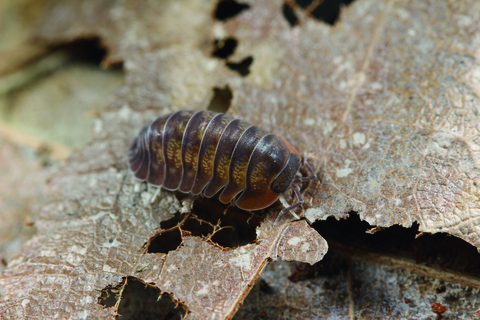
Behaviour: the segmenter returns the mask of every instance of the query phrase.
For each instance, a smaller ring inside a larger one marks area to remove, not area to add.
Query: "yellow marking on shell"
[[[244,158],[236,163],[236,164],[233,171],[233,178],[235,181],[237,185],[242,185],[245,181],[246,174],[246,170],[248,165],[248,161],[244,161],[247,160]]]
[[[199,147],[196,145],[192,145],[194,144],[187,146],[185,157],[186,164],[196,169],[197,165],[198,157],[198,153]]]
[[[162,164],[164,161],[164,156],[162,148],[162,142],[160,141],[158,141],[153,143],[153,150],[156,154],[157,158],[157,162],[158,164]]]
[[[223,117],[221,122],[222,126],[224,126],[228,124],[228,123],[232,121],[232,118],[228,117]]]
[[[230,163],[231,154],[230,153],[226,153],[222,155],[219,162],[217,170],[219,177],[223,180],[227,180],[228,178],[228,174]]]
[[[249,123],[245,122],[240,122],[238,127],[239,129],[239,131],[245,131],[248,127],[252,126]]]
[[[266,171],[266,165],[264,162],[260,162],[262,163],[257,164],[252,171],[250,178],[250,182],[253,189],[263,189],[268,185],[268,181],[267,178],[268,174]]]
[[[206,175],[212,175],[213,173],[213,167],[215,152],[215,147],[214,145],[210,145],[207,150],[202,161],[202,168]]]
[[[181,157],[181,140],[173,139],[171,139],[168,144],[167,149],[167,158],[172,162],[173,162],[176,169],[180,169],[181,167],[182,162]]]
[[[255,129],[255,137],[259,139],[263,137],[263,136],[267,134],[267,132],[260,128],[259,127],[256,131]]]

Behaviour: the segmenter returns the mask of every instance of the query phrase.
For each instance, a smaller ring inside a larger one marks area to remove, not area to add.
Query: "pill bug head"
[[[265,141],[265,148],[262,147],[257,149],[250,159],[251,166],[247,169],[247,184],[245,190],[236,201],[236,205],[240,208],[246,210],[259,210],[268,207],[278,200],[281,194],[288,191],[294,179],[302,164],[299,153],[287,142],[280,136],[272,135],[264,140],[271,138],[271,142]]]
[[[283,137],[278,135],[278,136],[283,142],[288,149],[289,155],[288,159],[285,165],[272,182],[270,188],[273,192],[278,193],[283,193],[287,191],[295,177],[301,166],[301,158],[297,150],[290,145]]]
[[[270,190],[271,190],[275,193],[281,194],[287,191],[301,166],[300,158],[294,153],[290,153],[287,162],[282,170],[276,177],[272,182],[270,186]]]

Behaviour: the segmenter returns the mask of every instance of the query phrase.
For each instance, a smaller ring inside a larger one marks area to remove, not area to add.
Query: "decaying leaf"
[[[277,255],[287,261],[298,261],[307,262],[313,265],[314,264],[322,259],[324,254],[327,252],[328,248],[326,241],[313,229],[309,227],[305,221],[297,221],[289,224],[284,233],[280,241]],[[275,255],[271,258],[275,259]]]
[[[120,293],[130,278],[156,288],[186,310],[187,319],[231,319],[269,262],[278,258],[315,264],[327,252],[327,242],[304,220],[292,222],[289,216],[274,224],[280,205],[275,205],[262,213],[254,242],[226,248],[213,238],[234,225],[221,224],[232,212],[215,222],[202,220],[193,210],[197,199],[161,192],[134,180],[126,165],[126,148],[141,127],[158,116],[180,109],[206,109],[220,89],[232,91],[229,113],[282,135],[299,149],[320,176],[304,190],[306,220],[311,223],[333,216],[338,219],[355,210],[362,220],[379,227],[419,225],[419,232],[446,232],[480,248],[479,158],[480,104],[480,1],[389,1],[359,0],[342,9],[340,19],[332,26],[313,19],[315,9],[286,2],[298,21],[292,24],[286,19],[283,1],[245,1],[236,15],[215,20],[218,2],[203,0],[176,1],[104,2],[88,0],[53,1],[36,36],[51,45],[97,36],[110,52],[103,65],[124,62],[125,82],[117,91],[113,102],[95,124],[93,142],[74,153],[49,183],[49,195],[56,200],[44,206],[36,223],[38,232],[11,261],[0,276],[3,294],[0,298],[0,315],[6,318],[114,318],[119,311],[116,307],[99,303],[113,287]],[[348,300],[345,309],[317,311],[306,304],[320,297],[312,288],[310,301],[292,293],[294,299],[284,302],[296,310],[311,310],[292,313],[293,318],[323,315],[355,318],[353,287],[353,282],[341,290]],[[153,239],[169,232],[177,232],[181,240],[173,249],[156,252],[148,251]],[[184,225],[195,220],[216,230],[199,236]],[[167,228],[161,225],[184,213],[187,220]],[[366,305],[359,295],[358,305]],[[69,292],[64,295],[52,295],[56,292]]]

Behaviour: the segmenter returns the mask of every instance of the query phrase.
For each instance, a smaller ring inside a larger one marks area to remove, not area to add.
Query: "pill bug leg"
[[[292,181],[292,184],[290,188],[293,190],[298,200],[299,201],[290,206],[281,210],[276,219],[274,223],[275,226],[278,221],[279,219],[283,214],[303,205],[304,201],[303,197],[301,194],[300,189],[294,184],[299,183],[301,183],[313,180],[315,180],[317,177],[314,170],[313,169],[308,163],[309,162],[304,161],[304,164],[309,172],[309,176],[297,178]]]
[[[275,226],[276,224],[279,219],[283,214],[303,205],[304,201],[303,197],[301,194],[299,189],[296,185],[292,184],[291,188],[292,188],[298,200],[296,203],[288,207],[283,209],[278,215],[274,223]]]

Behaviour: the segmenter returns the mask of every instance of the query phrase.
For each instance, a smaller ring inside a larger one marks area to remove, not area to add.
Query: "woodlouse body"
[[[143,129],[131,145],[128,155],[130,168],[137,179],[170,190],[178,190],[185,193],[200,194],[202,191],[204,196],[211,197],[222,189],[219,198],[221,202],[227,203],[237,197],[236,204],[239,208],[247,210],[259,210],[271,205],[292,186],[300,202],[281,211],[287,211],[299,206],[304,201],[294,183],[314,179],[315,175],[306,178],[294,179],[301,166],[301,159],[299,153],[281,137],[267,132],[260,128],[241,120],[235,119],[230,115],[208,111],[179,111],[157,119]]]

